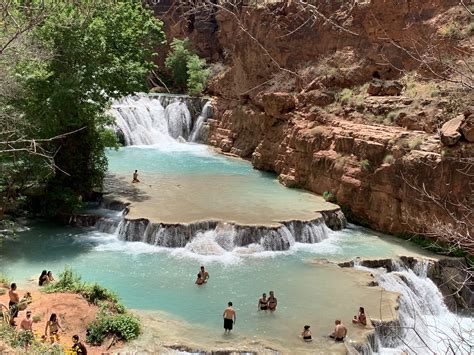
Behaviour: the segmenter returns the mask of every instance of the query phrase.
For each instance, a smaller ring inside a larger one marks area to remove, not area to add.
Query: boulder
[[[461,137],[460,129],[464,119],[464,115],[460,115],[443,124],[443,125],[440,131],[440,135],[441,141],[444,145],[449,146],[454,146],[458,142]]]
[[[289,112],[295,108],[296,104],[295,96],[287,93],[278,92],[276,93],[265,93],[260,96],[257,101],[261,106],[264,110],[267,115],[272,116],[278,116],[281,114]]]
[[[372,96],[396,96],[400,95],[403,88],[403,86],[400,82],[396,81],[387,80],[373,79],[368,88],[367,93]]]
[[[169,91],[164,87],[160,86],[156,86],[152,88],[149,91],[149,93],[169,93]]]

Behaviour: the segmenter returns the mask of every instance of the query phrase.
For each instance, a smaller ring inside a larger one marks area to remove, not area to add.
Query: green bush
[[[347,104],[352,97],[353,96],[353,92],[352,90],[348,88],[344,88],[341,92],[337,94],[337,98],[340,103],[343,104]]]
[[[125,341],[129,341],[138,337],[141,331],[140,321],[136,316],[129,314],[116,314],[114,315],[101,315],[93,322],[89,324],[88,329],[87,341],[94,345],[100,345],[107,336],[111,335],[115,335],[116,337]]]
[[[10,279],[5,275],[1,273],[0,274],[0,285],[2,285],[9,286],[10,282]]]
[[[328,202],[334,202],[334,203],[336,202],[336,198],[334,194],[332,192],[324,191],[322,197],[323,195],[324,200]]]
[[[85,299],[92,303],[96,304],[100,301],[109,301],[115,308],[118,303],[118,298],[115,293],[96,283],[86,283],[81,281],[81,277],[73,272],[73,270],[68,266],[66,266],[63,272],[59,276],[58,281],[45,287],[43,290],[48,293],[61,292],[69,292],[81,294]]]
[[[193,53],[189,50],[189,39],[180,39],[174,38],[170,45],[171,49],[165,61],[165,66],[171,70],[174,81],[177,88],[184,91],[186,89],[190,95],[199,95],[205,88],[207,80],[210,74],[210,70],[206,66],[206,62],[197,55]]]
[[[361,161],[360,162],[359,164],[362,170],[366,170],[366,171],[370,169],[371,165],[369,160],[365,159]]]
[[[201,59],[196,55],[192,55],[189,59],[187,65],[187,71],[188,75],[187,84],[188,93],[191,95],[199,95],[204,91],[206,83],[210,73],[210,69],[206,68],[206,64],[205,60]]]

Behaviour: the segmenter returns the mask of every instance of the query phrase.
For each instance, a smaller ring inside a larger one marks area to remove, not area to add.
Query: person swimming
[[[303,330],[301,334],[302,337],[305,342],[310,342],[312,341],[312,337],[309,325],[305,325]]]

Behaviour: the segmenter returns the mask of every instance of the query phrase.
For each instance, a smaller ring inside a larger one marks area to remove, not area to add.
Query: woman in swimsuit
[[[261,298],[259,299],[258,306],[258,310],[265,310],[265,312],[268,308],[268,301],[265,293],[263,293]]]
[[[356,324],[360,324],[365,326],[367,324],[364,307],[361,307],[360,306],[358,315],[355,315],[352,321],[352,322]]]
[[[305,342],[310,342],[312,341],[312,337],[309,325],[305,325],[303,330],[301,334],[302,337]]]
[[[269,292],[268,303],[268,309],[271,311],[275,311],[277,306],[277,300],[274,296],[274,292],[272,291]]]
[[[48,275],[46,270],[43,270],[39,278],[39,286],[42,286],[46,285],[49,281]]]
[[[46,338],[48,328],[49,326],[49,333],[51,344],[53,344],[55,340],[55,338],[58,343],[59,341],[59,329],[63,330],[59,323],[56,313],[52,313],[50,317],[50,320],[46,323],[45,332],[45,336]]]

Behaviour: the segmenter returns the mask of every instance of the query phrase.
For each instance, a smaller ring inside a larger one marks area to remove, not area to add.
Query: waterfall
[[[123,138],[124,145],[168,145],[174,143],[178,139],[196,141],[199,137],[199,133],[204,122],[209,118],[212,113],[210,102],[206,100],[204,106],[201,111],[203,99],[180,96],[160,95],[149,95],[141,93],[135,95],[122,98],[113,102],[108,113],[115,118],[115,125],[113,128],[117,135]],[[201,113],[194,124],[191,111]]]
[[[201,141],[203,140],[201,136],[202,134],[202,129],[204,124],[208,119],[212,117],[212,106],[210,101],[208,101],[204,106],[200,114],[197,119],[192,132],[191,133],[190,138],[189,140],[193,142]]]
[[[120,221],[103,218],[95,224],[98,230],[106,233],[115,234],[122,240],[133,242],[138,241],[158,246],[170,248],[186,248],[197,253],[206,254],[219,253],[223,251],[231,251],[237,248],[245,247],[256,248],[262,251],[286,251],[297,242],[304,243],[317,243],[328,238],[329,230],[322,219],[318,219],[306,222],[298,221],[285,222],[276,227],[256,226],[243,226],[213,221],[206,221],[187,224],[172,224],[152,223],[145,219],[129,220],[124,218]]]
[[[399,318],[398,324],[386,325],[377,328],[378,342],[381,346],[380,353],[384,353],[383,348],[396,348],[411,354],[444,353],[463,354],[472,353],[474,344],[474,323],[473,319],[459,317],[448,310],[444,302],[443,296],[435,284],[427,277],[428,261],[418,262],[413,271],[398,263],[393,263],[394,271],[386,273],[376,273],[376,278],[380,286],[387,290],[400,293],[398,314]]]

